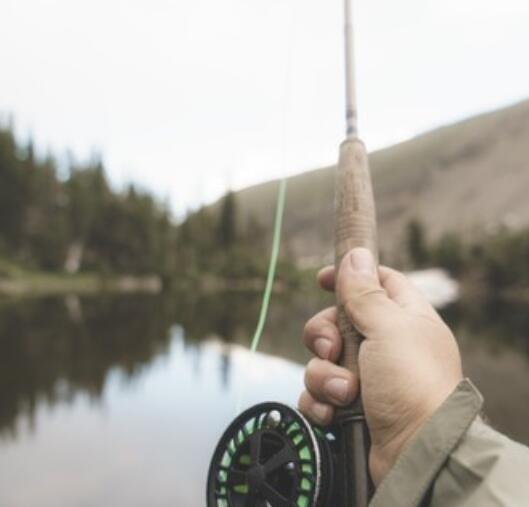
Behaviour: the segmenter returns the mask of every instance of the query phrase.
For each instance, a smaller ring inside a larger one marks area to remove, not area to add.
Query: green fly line
[[[251,344],[250,349],[252,353],[257,350],[262,336],[268,313],[269,306],[274,284],[278,261],[281,242],[281,235],[282,225],[285,207],[287,184],[286,177],[280,180],[276,207],[273,234],[273,239],[272,250],[268,268],[268,272],[260,310],[258,322]]]
[[[282,134],[282,155],[283,177],[279,180],[279,184],[273,233],[273,241],[266,282],[257,326],[252,340],[250,349],[252,353],[258,349],[266,321],[276,273],[281,243],[281,235],[285,206],[287,190],[287,179],[285,173],[286,158],[288,139],[287,116],[287,106],[290,98],[292,73],[292,64],[293,40],[296,26],[298,7],[300,0],[292,0],[288,36],[286,70],[285,75],[283,103]]]
[[[283,176],[279,181],[273,231],[273,235],[272,248],[268,268],[267,276],[261,303],[257,325],[250,346],[250,353],[253,354],[258,350],[266,323],[276,275],[281,244],[281,237],[287,191],[287,179],[285,175],[286,156],[288,143],[287,112],[287,105],[289,101],[291,89],[292,56],[293,46],[293,39],[295,30],[297,6],[301,0],[293,0],[294,4],[292,8],[290,19],[290,28],[287,33],[289,37],[287,55],[286,69],[284,87],[282,129],[282,164]],[[236,414],[240,413],[243,394],[241,389],[237,396],[236,409]]]

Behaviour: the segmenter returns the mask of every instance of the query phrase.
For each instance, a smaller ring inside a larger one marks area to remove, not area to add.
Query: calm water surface
[[[294,405],[302,385],[302,366],[307,356],[298,343],[304,319],[329,302],[312,295],[295,298],[275,298],[260,354],[251,356],[246,349],[258,309],[259,296],[246,294],[224,294],[206,297],[176,296],[169,298],[131,296],[116,298],[61,298],[25,301],[0,301],[0,503],[1,507],[151,506],[204,507],[204,482],[209,458],[218,437],[238,408],[273,399]],[[529,308],[491,304],[447,308],[444,315],[456,331],[462,349],[466,371],[486,396],[488,416],[493,424],[519,440],[529,444]]]

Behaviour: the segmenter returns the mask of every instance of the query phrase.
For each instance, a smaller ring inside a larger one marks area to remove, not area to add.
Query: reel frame
[[[312,426],[299,411],[281,403],[269,402],[256,405],[245,411],[232,422],[219,441],[212,458],[207,479],[207,507],[333,507],[337,505],[336,464],[338,453],[338,443],[333,428],[320,428]]]

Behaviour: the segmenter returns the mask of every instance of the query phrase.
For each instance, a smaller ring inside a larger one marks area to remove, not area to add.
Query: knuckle
[[[394,276],[398,283],[402,285],[402,284],[411,285],[410,280],[407,276],[400,272],[395,270],[392,270],[392,276]]]
[[[298,402],[298,407],[301,412],[306,416],[310,416],[310,409],[313,403],[312,397],[310,395],[307,391],[303,391],[300,396]]]
[[[362,321],[365,314],[366,310],[375,310],[379,307],[383,306],[385,299],[385,291],[379,287],[366,287],[365,289],[348,298],[345,302],[344,307],[346,311],[353,320]]]
[[[333,341],[333,334],[323,326],[319,326],[318,328],[314,328],[309,331],[304,333],[303,337],[303,341],[306,347],[312,352],[317,354],[317,351],[315,349],[315,343],[318,337],[325,337]]]
[[[323,376],[322,371],[321,364],[321,360],[314,358],[307,365],[305,370],[304,381],[306,387],[308,391],[313,393],[318,391],[318,385],[321,381],[319,379]]]
[[[320,336],[325,336],[332,340],[336,338],[337,331],[336,328],[336,307],[331,307],[322,311],[314,316],[305,323],[303,330],[303,340],[306,345],[310,346],[314,338]]]
[[[401,272],[397,270],[387,266],[385,266],[381,268],[386,274],[392,277],[395,277],[395,279],[403,280],[407,280],[406,276]]]
[[[369,304],[378,304],[382,302],[382,298],[386,296],[385,290],[379,286],[370,285],[365,287],[364,290],[360,291],[357,297],[360,301]]]
[[[331,405],[319,402],[307,391],[303,391],[300,396],[298,403],[298,408],[303,415],[316,424],[329,424],[332,420],[335,411]]]
[[[308,399],[309,395],[307,391],[305,390],[301,392],[301,393],[298,400],[298,406],[299,408],[302,412],[306,410],[308,403]]]
[[[351,299],[345,302],[344,309],[346,314],[354,328],[358,329],[358,328],[362,327],[362,321],[364,320],[363,315],[363,311],[361,306],[359,302]]]
[[[320,360],[317,358],[312,358],[307,364],[305,371],[305,377],[306,379],[313,376],[317,371],[319,368],[319,364]]]
[[[304,377],[304,384],[308,389],[308,387],[311,382],[312,371],[310,365],[310,361],[305,368]]]
[[[324,368],[327,363],[331,364],[321,358],[315,357],[309,361],[309,365],[310,365],[312,371],[317,372],[321,372]]]
[[[303,336],[305,340],[310,336],[313,334],[314,325],[313,322],[313,318],[310,319],[310,320],[305,323],[303,330]]]

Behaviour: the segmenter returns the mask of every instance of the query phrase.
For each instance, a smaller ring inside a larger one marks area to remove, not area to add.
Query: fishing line
[[[293,41],[295,32],[296,13],[299,0],[293,0],[290,16],[290,22],[287,28],[288,32],[287,55],[282,106],[281,153],[281,168],[282,176],[279,181],[273,230],[272,248],[268,268],[266,282],[262,298],[257,325],[250,346],[250,353],[255,354],[259,347],[267,320],[268,313],[273,292],[280,252],[283,220],[285,212],[287,193],[286,165],[288,144],[288,105],[290,101],[292,66]],[[244,388],[244,385],[239,387],[235,413],[240,415]]]
[[[297,0],[293,2],[293,7],[290,14],[290,25],[288,29],[287,57],[282,108],[282,130],[281,171],[283,175],[279,182],[274,224],[272,250],[269,265],[267,279],[264,293],[257,327],[251,343],[250,349],[252,353],[257,351],[262,335],[266,321],[270,301],[273,290],[281,243],[281,234],[286,200],[287,188],[286,166],[288,143],[288,105],[290,101],[291,83],[293,42],[295,30],[295,19]]]
[[[257,326],[253,336],[250,348],[250,354],[254,355],[259,346],[263,333],[266,322],[276,274],[279,257],[281,242],[281,234],[286,200],[287,188],[287,180],[284,176],[279,182],[279,185],[274,224],[272,250],[269,263],[267,277],[260,310]],[[244,395],[244,389],[245,383],[238,385],[238,392],[236,396],[235,414],[240,415],[242,408],[242,402]]]
[[[281,243],[281,233],[285,207],[287,186],[287,180],[284,178],[280,180],[276,208],[273,235],[273,242],[266,283],[261,306],[258,322],[251,344],[250,351],[253,353],[257,351],[263,332],[266,321],[276,273]]]

